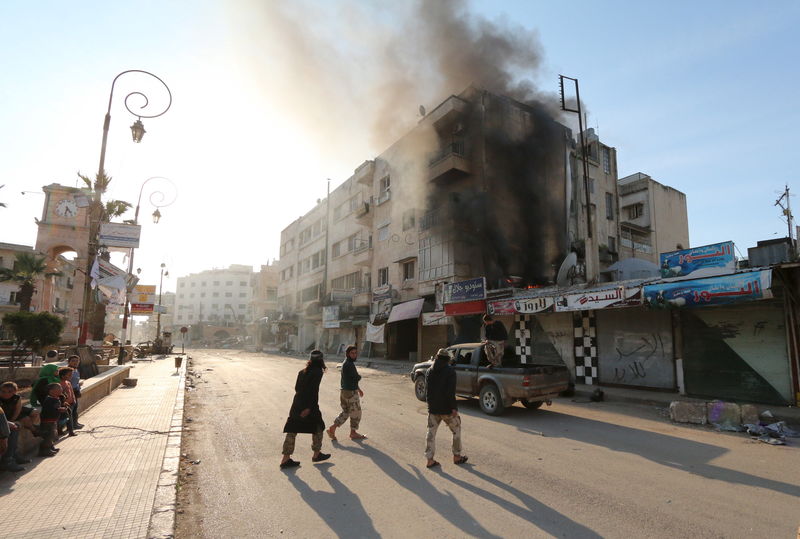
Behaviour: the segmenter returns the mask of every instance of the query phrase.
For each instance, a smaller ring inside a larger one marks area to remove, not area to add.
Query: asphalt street
[[[348,440],[342,427],[337,444],[325,438],[322,451],[333,453],[330,462],[311,464],[310,435],[299,435],[295,457],[303,466],[290,472],[278,469],[284,424],[290,406],[296,374],[305,362],[295,358],[219,350],[191,351],[195,385],[187,396],[182,473],[179,485],[178,537],[571,537],[795,537],[800,523],[800,439],[793,446],[775,447],[749,440],[746,435],[715,432],[709,429],[671,424],[659,408],[623,403],[581,403],[565,398],[534,412],[517,404],[501,417],[484,416],[475,400],[459,400],[467,466],[452,465],[449,430],[439,428],[437,459],[443,464],[439,470],[426,470],[423,452],[427,410],[414,396],[412,382],[400,370],[361,368],[364,399],[361,431],[370,438],[362,443]],[[339,360],[329,359],[320,392],[320,405],[327,425],[338,414]]]

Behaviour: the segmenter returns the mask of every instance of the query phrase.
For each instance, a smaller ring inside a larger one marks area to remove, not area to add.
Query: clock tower
[[[84,290],[89,234],[89,206],[90,196],[83,190],[54,183],[43,187],[45,198],[41,221],[37,220],[38,230],[35,250],[45,255],[49,271],[60,271],[58,256],[67,252],[77,252],[74,262],[74,275],[65,275],[66,280],[71,283],[70,297],[66,299],[67,309],[65,315],[67,319],[62,337],[63,342],[77,342]],[[34,298],[34,307],[40,311],[53,311],[55,302],[54,279],[47,278],[37,285],[38,294]]]

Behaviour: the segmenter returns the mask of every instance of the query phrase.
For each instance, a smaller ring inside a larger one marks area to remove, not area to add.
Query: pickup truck
[[[551,399],[569,388],[570,374],[565,365],[536,364],[520,363],[518,358],[512,355],[506,354],[500,367],[490,368],[483,344],[479,343],[466,343],[451,346],[447,348],[453,357],[452,364],[457,373],[456,394],[463,397],[479,397],[479,403],[483,412],[490,415],[499,415],[516,401],[520,401],[527,409],[538,409],[544,403],[551,404]],[[426,401],[425,372],[434,362],[428,361],[414,365],[411,375],[415,390],[416,397],[422,401]]]

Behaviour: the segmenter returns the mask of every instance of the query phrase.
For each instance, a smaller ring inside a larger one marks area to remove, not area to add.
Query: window
[[[425,281],[453,276],[454,274],[454,268],[453,243],[448,237],[438,234],[436,234],[419,240],[419,281]]]
[[[380,268],[378,271],[378,286],[382,286],[388,284],[389,280],[388,270],[388,266],[384,268]]]
[[[240,309],[244,309],[246,308],[246,304],[239,304],[238,307]]]
[[[602,146],[602,159],[603,169],[606,174],[611,174],[611,161],[610,150],[607,146]]]
[[[220,281],[214,281],[213,284],[213,286],[218,286],[220,285]]]
[[[376,204],[380,204],[389,200],[390,199],[391,189],[390,176],[386,176],[380,180],[379,185],[379,196]]]
[[[203,293],[200,293],[200,297],[202,298],[206,297],[206,293],[205,292],[201,292]]]
[[[609,221],[614,219],[614,197],[612,193],[605,192],[606,217]]]
[[[185,298],[184,297],[184,295],[185,294],[182,293],[178,294],[178,298],[181,299]]]
[[[626,207],[629,219],[632,220],[638,218],[644,214],[644,206],[642,203],[638,203]]]
[[[213,292],[212,296],[215,297],[219,297],[219,292]]]
[[[403,279],[408,280],[415,279],[416,275],[415,271],[416,261],[412,260],[407,262],[403,263],[402,267],[403,271]]]
[[[277,300],[277,289],[272,288],[266,290],[266,299],[270,301],[274,301]]]
[[[378,228],[378,241],[384,241],[389,239],[389,226],[388,224]]]
[[[247,286],[247,282],[245,281],[240,281],[239,284],[241,286]]]
[[[219,304],[216,304],[216,303],[212,305],[212,310],[218,310],[219,308]]]
[[[588,184],[589,192],[590,194],[594,194],[595,190],[595,179],[591,178],[588,179]]]
[[[17,295],[18,297],[18,292],[10,292],[9,301],[10,304],[18,304],[19,302]]]
[[[338,242],[333,245],[332,250],[332,257],[336,257],[340,256],[341,252],[341,242]]]
[[[608,250],[613,253],[616,253],[617,251],[616,241],[616,237],[612,236],[608,236]]]
[[[185,288],[185,282],[181,282],[179,285],[179,287],[183,288],[184,286]]]
[[[230,304],[224,304],[224,308],[230,308],[233,306]]]
[[[194,292],[193,294],[192,292],[189,296],[190,298],[194,298],[195,296]]]
[[[402,218],[402,230],[404,231],[415,228],[415,209],[410,209],[405,211]]]
[[[191,282],[190,285],[191,287],[195,287],[196,285],[196,283],[195,282]]]
[[[224,318],[225,320],[229,320],[231,317],[231,315],[229,314],[224,314]]]
[[[202,281],[204,282],[201,282],[201,287],[203,287],[207,286],[207,282],[206,281]]]
[[[361,273],[357,271],[341,277],[336,278],[331,281],[331,289],[346,290],[359,288],[361,284]]]
[[[232,293],[230,292],[226,292],[225,295],[225,297],[232,297]]]
[[[233,285],[233,281],[226,281],[225,285],[227,286],[231,286]]]
[[[244,292],[240,292],[242,293],[239,293],[239,297],[242,298],[242,297],[246,297],[248,295]]]

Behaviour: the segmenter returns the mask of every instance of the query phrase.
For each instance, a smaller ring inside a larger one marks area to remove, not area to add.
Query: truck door
[[[469,348],[461,348],[455,350],[455,362],[454,367],[457,376],[456,385],[456,393],[462,395],[473,395],[473,388],[475,377],[475,371],[472,362],[473,349]]]

